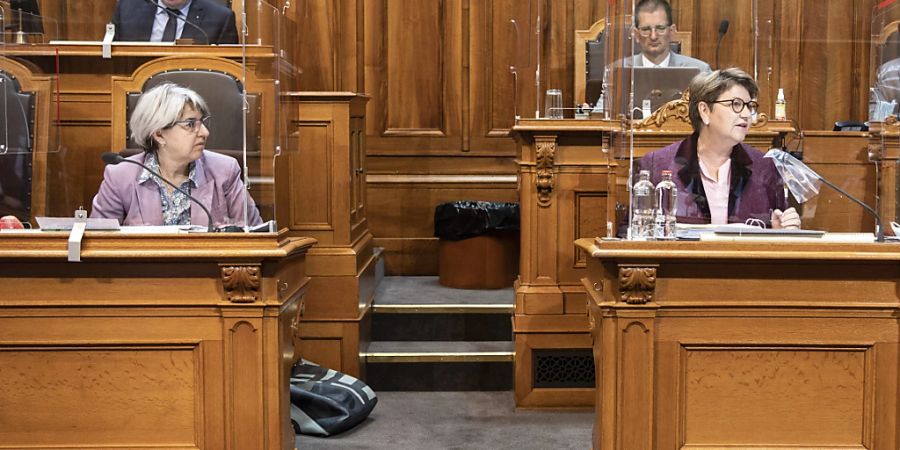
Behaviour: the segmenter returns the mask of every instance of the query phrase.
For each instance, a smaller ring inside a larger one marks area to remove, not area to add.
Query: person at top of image
[[[172,42],[176,39],[190,39],[199,44],[238,44],[238,37],[234,12],[222,3],[215,0],[118,0],[111,21],[115,26],[115,41]]]

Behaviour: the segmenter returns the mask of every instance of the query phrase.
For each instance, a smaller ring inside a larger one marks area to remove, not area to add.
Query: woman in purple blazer
[[[205,150],[205,145],[209,132],[207,125],[210,118],[205,101],[193,90],[166,82],[142,94],[130,119],[131,138],[144,149],[143,153],[127,158],[140,163],[161,174],[164,178],[192,196],[209,209],[214,227],[254,225],[261,223],[260,215],[252,198],[244,187],[238,163],[234,158]],[[207,226],[209,221],[207,214],[183,194],[136,164],[119,164],[106,166],[102,185],[93,200],[91,217],[118,219],[122,225],[184,225]]]
[[[757,110],[758,85],[750,76],[739,69],[730,68],[699,75],[692,80],[689,90],[689,115],[694,132],[689,138],[645,155],[636,166],[634,174],[641,170],[649,170],[653,184],[660,182],[662,170],[670,170],[678,190],[676,217],[677,222],[695,224],[710,223],[715,224],[761,222],[772,228],[800,228],[800,217],[793,207],[788,207],[781,179],[771,159],[764,158],[760,151],[742,143],[751,125],[751,117]]]

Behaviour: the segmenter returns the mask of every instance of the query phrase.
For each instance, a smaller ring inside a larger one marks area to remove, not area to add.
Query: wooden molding
[[[542,207],[547,207],[551,204],[551,200],[554,184],[553,169],[556,146],[555,138],[551,137],[535,137],[536,155],[536,173],[535,184],[537,195],[538,205]]]
[[[260,266],[246,266],[248,265],[236,266],[224,265],[220,266],[221,274],[226,300],[233,303],[250,303],[259,301],[260,282],[261,278],[260,273]]]
[[[652,300],[655,290],[657,265],[651,266],[619,266],[619,289],[621,300],[629,304],[646,304]]]
[[[682,98],[668,102],[658,109],[648,117],[633,124],[635,129],[645,129],[650,127],[671,129],[674,131],[678,128],[683,127],[683,124],[691,125],[689,106],[690,99],[689,92],[685,89]],[[755,121],[751,123],[751,128],[759,129],[764,128],[768,125],[769,121],[768,115],[762,112],[758,112]]]

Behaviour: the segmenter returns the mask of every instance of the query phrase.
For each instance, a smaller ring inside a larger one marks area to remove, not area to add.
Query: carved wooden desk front
[[[588,294],[596,374],[596,413],[594,449],[801,448],[900,449],[900,401],[898,397],[900,354],[900,244],[874,244],[686,242],[597,242],[590,238],[575,242],[589,256],[587,277],[583,281]]]
[[[293,449],[296,441],[289,420],[288,380],[294,355],[293,346],[306,287],[305,253],[316,240],[308,238],[285,238],[274,233],[245,235],[239,234],[138,235],[88,232],[82,245],[82,263],[67,263],[67,233],[0,233],[0,448],[120,448]]]

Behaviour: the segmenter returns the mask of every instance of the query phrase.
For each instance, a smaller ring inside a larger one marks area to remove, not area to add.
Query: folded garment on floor
[[[309,361],[302,360],[294,365],[290,382],[291,410],[291,419],[296,433],[321,436],[329,436],[343,432],[362,422],[371,412],[377,403],[377,396],[369,386],[352,376],[319,366]]]

